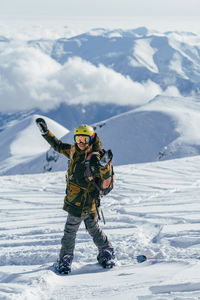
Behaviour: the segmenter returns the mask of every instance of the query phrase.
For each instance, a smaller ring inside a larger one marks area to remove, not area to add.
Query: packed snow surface
[[[200,181],[200,156],[160,162],[121,166],[115,168],[116,185],[113,191],[101,201],[106,221],[106,225],[100,224],[115,248],[117,260],[117,266],[111,270],[105,270],[96,264],[97,250],[82,223],[77,235],[75,254],[71,275],[61,276],[54,274],[52,266],[58,257],[65,221],[67,215],[62,209],[65,187],[65,172],[28,175],[0,176],[0,199],[1,207],[0,216],[1,220],[0,227],[0,281],[0,299],[4,300],[17,299],[21,300],[38,299],[84,299],[200,299],[200,207],[199,203]],[[147,262],[137,265],[135,257],[140,254],[145,254],[148,258]]]

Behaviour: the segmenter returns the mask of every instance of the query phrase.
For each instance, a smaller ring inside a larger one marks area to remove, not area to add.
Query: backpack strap
[[[97,190],[98,191],[100,196],[101,196],[101,192],[100,188],[96,183],[94,179],[94,177],[91,170],[90,165],[91,159],[93,155],[97,155],[100,153],[98,152],[93,152],[89,153],[87,157],[85,162],[86,170],[86,174],[88,179],[93,185]],[[95,201],[95,205],[97,214],[99,220],[101,220],[101,218],[99,212],[99,208],[97,204],[97,199],[93,200]],[[104,224],[105,224],[105,220],[102,209],[101,208],[101,213],[103,220]]]
[[[94,177],[92,173],[90,165],[91,159],[93,155],[97,155],[100,153],[98,152],[93,152],[89,153],[85,161],[86,170],[86,174],[89,181],[94,185],[96,189],[100,192],[100,188],[96,183],[94,179]]]

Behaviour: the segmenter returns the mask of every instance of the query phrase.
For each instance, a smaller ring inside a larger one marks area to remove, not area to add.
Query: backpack
[[[113,155],[111,150],[106,150],[102,149],[98,152],[93,152],[89,153],[87,157],[85,162],[86,170],[86,174],[88,178],[88,179],[96,188],[101,196],[107,195],[113,188],[114,186],[114,174],[113,170],[112,159]],[[100,179],[97,184],[97,181],[96,183],[94,176],[93,178],[92,170],[90,164],[91,159],[93,155],[100,155],[99,165],[100,167]]]

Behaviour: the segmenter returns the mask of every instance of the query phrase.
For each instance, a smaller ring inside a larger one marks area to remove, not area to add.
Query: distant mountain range
[[[114,30],[96,29],[84,34],[70,38],[63,38],[55,41],[41,40],[34,40],[28,42],[30,46],[36,47],[43,51],[60,63],[63,64],[71,57],[77,56],[96,65],[102,64],[138,82],[143,82],[149,79],[158,84],[164,89],[171,85],[176,86],[182,95],[188,95],[193,91],[198,92],[200,85],[199,79],[200,73],[200,37],[193,33],[183,32],[170,32],[162,33],[149,31],[146,27],[143,27],[131,30]]]
[[[149,31],[146,27],[143,27],[131,30],[115,30],[95,29],[83,34],[69,38],[64,38],[56,40],[33,40],[27,41],[27,46],[36,48],[48,55],[61,64],[66,63],[69,58],[77,56],[97,66],[101,64],[106,66],[125,76],[129,76],[132,80],[141,83],[151,80],[160,86],[163,90],[170,86],[175,86],[183,96],[187,96],[192,94],[198,96],[200,85],[200,37],[193,33],[181,32],[170,32],[162,33]],[[103,104],[101,103],[91,103],[87,105],[74,105],[62,104],[56,108],[46,112],[45,115],[53,119],[71,130],[80,123],[95,123],[135,108],[134,106],[123,104],[119,105],[107,104]],[[27,115],[36,114],[44,114],[38,109],[25,112],[17,113],[0,113],[0,131],[9,122],[16,119],[21,119]],[[0,49],[8,44],[13,42],[6,37],[0,36]]]

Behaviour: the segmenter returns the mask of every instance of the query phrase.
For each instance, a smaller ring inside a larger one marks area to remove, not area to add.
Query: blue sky
[[[166,0],[168,1],[160,0],[0,0],[0,15],[3,16],[75,16],[198,16],[200,11],[200,0]]]

